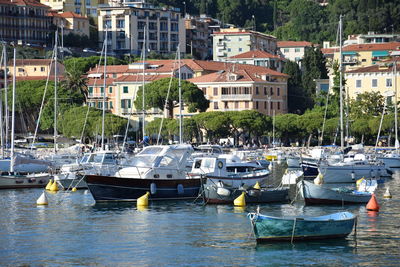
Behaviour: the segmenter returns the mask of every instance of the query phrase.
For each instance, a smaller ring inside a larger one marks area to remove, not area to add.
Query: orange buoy
[[[372,194],[371,198],[367,204],[366,207],[367,210],[372,211],[379,211],[379,207],[380,208],[375,196],[375,194]]]

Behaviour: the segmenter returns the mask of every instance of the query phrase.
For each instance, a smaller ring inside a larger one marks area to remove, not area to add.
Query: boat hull
[[[386,169],[382,166],[373,165],[357,166],[339,166],[323,165],[319,165],[319,172],[323,174],[323,179],[324,183],[355,183],[358,179],[365,178],[377,178],[382,177],[387,175]]]
[[[259,190],[250,189],[245,191],[245,199],[246,203],[260,203],[283,202],[288,202],[288,196],[289,188],[282,187],[284,188],[274,188],[268,189],[266,188]],[[232,204],[236,198],[242,194],[243,190],[232,188],[233,189],[228,189],[230,193],[228,196],[224,195],[218,194],[218,188],[214,186],[208,185],[204,187],[203,193],[204,199],[207,204]]]
[[[366,203],[371,199],[371,194],[367,193],[361,193],[356,194],[348,192],[339,192],[321,185],[316,185],[310,182],[306,181],[298,182],[298,186],[301,194],[305,201],[306,205],[331,204],[355,204]]]
[[[88,187],[85,181],[81,178],[79,179],[63,179],[57,180],[57,182],[61,187],[63,190],[75,188],[78,189],[87,189]]]
[[[198,197],[202,184],[203,178],[181,179],[152,179],[130,178],[122,178],[94,175],[86,175],[85,179],[89,189],[93,196],[96,202],[115,201],[136,201],[139,197],[143,196],[146,192],[150,192],[149,201],[173,200],[194,199]]]
[[[324,216],[309,218],[305,217],[291,218],[280,218],[262,215],[253,213],[249,214],[250,219],[252,223],[253,229],[257,242],[285,241],[298,240],[311,240],[316,239],[339,238],[346,237],[352,232],[356,217],[352,214],[348,212],[342,212]]]
[[[263,181],[268,178],[269,174],[265,174],[265,175],[252,176],[248,176],[248,177],[237,175],[239,176],[229,176],[231,177],[220,176],[206,175],[207,179],[208,179],[209,183],[216,184],[219,182],[222,182],[227,185],[233,188],[238,188],[243,185],[252,186],[254,186],[257,182],[261,183]]]
[[[49,174],[30,174],[28,175],[1,175],[0,178],[0,189],[9,189],[30,188],[44,188],[47,184],[49,182],[50,176]]]

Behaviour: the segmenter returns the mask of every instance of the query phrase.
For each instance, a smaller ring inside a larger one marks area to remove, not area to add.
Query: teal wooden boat
[[[264,215],[257,213],[249,213],[248,216],[251,222],[257,242],[282,241],[304,240],[315,239],[340,238],[346,237],[351,233],[356,222],[356,215],[349,212],[339,212],[337,213],[315,217],[308,217],[304,216],[300,217],[275,217]]]

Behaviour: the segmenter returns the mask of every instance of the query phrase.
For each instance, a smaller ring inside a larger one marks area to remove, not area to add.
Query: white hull
[[[35,188],[40,187],[38,188],[45,187],[50,179],[50,175],[46,173],[41,173],[39,174],[17,175],[4,175],[0,176],[0,189],[7,189],[28,188]]]
[[[385,167],[393,171],[400,171],[400,158],[398,157],[379,157],[378,160],[381,160],[385,165]]]
[[[319,171],[323,176],[323,183],[355,183],[357,179],[366,178],[379,178],[383,176],[388,176],[388,175],[384,166],[376,165],[351,165],[335,166],[319,165]]]
[[[241,186],[250,186],[248,187],[254,186],[258,181],[261,185],[268,176],[268,175],[259,176],[243,177],[238,177],[240,176],[234,177],[226,177],[218,176],[220,177],[212,176],[207,176],[206,174],[207,179],[207,183],[212,184],[217,184],[218,182],[222,182],[223,184],[234,188],[238,188]]]
[[[288,167],[291,168],[300,168],[300,158],[298,157],[289,157],[286,159]]]

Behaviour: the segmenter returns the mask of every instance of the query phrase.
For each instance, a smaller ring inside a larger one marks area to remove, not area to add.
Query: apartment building
[[[288,60],[293,61],[301,65],[300,62],[303,58],[305,54],[306,50],[312,47],[312,43],[304,41],[279,41],[277,44],[280,53],[284,58]]]
[[[145,42],[147,54],[150,51],[162,54],[168,54],[175,53],[179,44],[180,52],[185,54],[186,50],[185,31],[184,20],[181,16],[179,9],[173,8],[160,8],[141,2],[124,2],[124,6],[108,7],[100,8],[98,20],[99,26],[99,41],[104,42],[106,28],[108,33],[107,37],[108,53],[119,55],[128,54],[140,54]]]
[[[351,70],[345,72],[346,85],[346,90],[350,98],[356,98],[360,94],[368,92],[378,92],[382,95],[387,97],[393,104],[395,100],[394,98],[397,84],[397,90],[400,89],[400,80],[398,76],[400,75],[400,63],[397,63],[396,74],[394,71],[394,65],[392,61],[386,61],[371,66],[363,67]],[[398,102],[400,99],[399,94],[397,97]]]
[[[207,16],[206,15],[194,16],[187,15],[185,19],[186,37],[186,51],[191,54],[193,58],[203,60],[208,59],[212,59],[213,53],[213,41],[212,34],[215,32],[220,31],[221,25],[220,21]]]
[[[48,6],[53,10],[60,12],[73,12],[80,15],[88,17],[93,17],[97,22],[98,11],[98,7],[107,5],[108,1],[106,0],[40,0],[40,4],[41,3]]]
[[[47,14],[49,7],[34,0],[0,0],[0,40],[11,42],[22,45],[38,45],[42,46],[47,44],[49,33],[50,35],[51,19]]]
[[[71,33],[83,36],[88,36],[88,38],[90,34],[89,29],[89,19],[86,17],[73,12],[67,12],[57,13],[56,11],[52,11],[48,13],[48,15],[53,18],[53,24],[60,28],[63,28],[64,35],[69,35],[67,34]]]
[[[213,61],[223,61],[227,58],[229,58],[242,53],[254,50],[262,50],[274,54],[276,53],[277,45],[277,38],[271,35],[261,33],[254,31],[237,28],[230,28],[226,29],[221,29],[220,31],[213,34]]]
[[[282,114],[287,113],[287,80],[289,76],[285,74],[262,67],[247,65],[232,64],[229,69],[190,79],[189,81],[197,85],[204,93],[207,99],[210,100],[210,108],[206,111],[237,111],[253,109],[270,116],[271,116],[275,110],[275,114]]]
[[[395,33],[389,34],[391,33],[376,33],[372,31],[365,34],[357,34],[349,35],[347,40],[344,41],[344,46],[352,44],[367,44],[371,43],[374,44],[381,43],[396,42],[400,41],[400,34]]]
[[[225,60],[228,62],[246,64],[265,67],[282,72],[284,64],[285,59],[277,55],[274,55],[264,51],[260,50],[253,50],[255,51],[251,51],[236,55]]]

